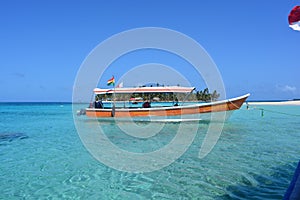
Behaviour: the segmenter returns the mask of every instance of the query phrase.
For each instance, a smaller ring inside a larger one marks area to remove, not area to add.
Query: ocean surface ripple
[[[172,164],[160,170],[146,173],[133,173],[123,172],[110,168],[96,160],[84,147],[78,135],[74,124],[71,104],[42,103],[38,104],[22,103],[0,104],[0,141],[0,184],[1,190],[0,199],[221,199],[282,199],[292,177],[299,160],[300,150],[300,128],[299,117],[292,116],[300,112],[300,106],[259,106],[266,109],[281,112],[277,113],[265,111],[263,117],[259,109],[246,110],[245,106],[233,113],[230,119],[226,122],[220,138],[213,150],[203,159],[198,159],[198,153],[208,128],[208,123],[199,123],[199,128],[195,139],[187,151]],[[123,134],[119,128],[113,123],[104,123],[100,126],[106,132],[108,137],[114,144],[133,152],[147,152],[156,150],[167,144],[175,135],[179,124],[171,123],[164,126],[160,133],[148,140],[138,140]],[[88,123],[95,126],[100,124],[82,118],[81,123]],[[285,115],[281,113],[289,113],[292,115]]]

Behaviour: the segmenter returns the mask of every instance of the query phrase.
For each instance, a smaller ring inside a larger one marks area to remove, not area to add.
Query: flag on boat
[[[115,87],[119,88],[123,88],[123,82],[120,83]]]
[[[300,31],[300,6],[295,6],[291,11],[288,17],[289,25],[292,29],[299,31]]]
[[[110,85],[114,85],[115,84],[115,80],[113,75],[112,78],[107,81],[107,85],[109,86]]]

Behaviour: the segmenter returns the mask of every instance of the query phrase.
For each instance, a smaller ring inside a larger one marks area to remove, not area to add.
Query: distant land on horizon
[[[245,102],[275,102],[290,101],[300,101],[300,98],[296,98],[294,99],[281,99],[273,100],[275,99],[269,100],[248,100]]]

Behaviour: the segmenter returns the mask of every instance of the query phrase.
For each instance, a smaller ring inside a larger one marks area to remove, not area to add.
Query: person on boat
[[[178,106],[178,101],[177,97],[176,97],[174,106]]]
[[[142,108],[150,108],[151,106],[150,102],[146,101],[147,102],[144,102],[142,106],[144,107]]]
[[[103,104],[101,100],[97,101],[95,101],[95,108],[103,108]]]

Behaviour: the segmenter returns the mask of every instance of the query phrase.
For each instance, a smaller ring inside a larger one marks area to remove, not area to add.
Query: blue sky
[[[287,1],[262,0],[244,1],[237,0],[185,1],[95,1],[1,1],[0,6],[0,59],[0,101],[58,101],[63,102],[72,100],[72,90],[76,75],[82,63],[88,54],[100,43],[113,35],[130,29],[146,27],[159,27],[171,29],[182,33],[196,40],[207,52],[215,62],[223,79],[228,98],[251,92],[250,100],[267,100],[300,98],[300,85],[299,76],[300,68],[299,55],[300,33],[292,30],[288,26],[287,18],[291,9],[300,2],[295,0]],[[176,63],[172,61],[172,56],[165,53],[152,51],[137,53],[134,57],[121,58],[112,64],[111,69],[100,78],[99,86],[105,86],[106,80],[110,78],[112,73],[117,77],[121,77],[125,71],[144,63],[155,62],[171,65]],[[180,72],[185,72],[184,77],[192,82],[199,90],[205,87],[200,77],[193,77],[193,70],[186,70],[184,61],[179,61],[175,67]]]

